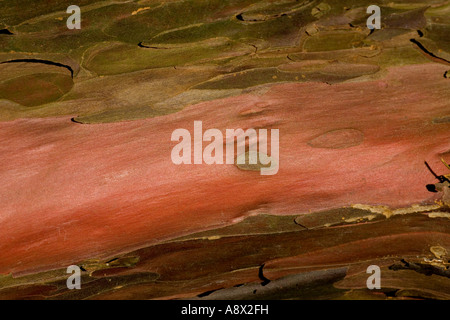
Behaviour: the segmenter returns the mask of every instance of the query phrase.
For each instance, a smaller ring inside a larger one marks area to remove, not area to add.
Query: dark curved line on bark
[[[143,42],[139,42],[138,45],[139,47],[143,48],[158,49],[170,49],[165,47],[161,47],[149,46],[143,45]]]
[[[42,64],[55,66],[65,68],[71,73],[71,77],[73,78],[74,74],[74,72],[72,68],[70,66],[66,65],[60,63],[47,60],[39,59],[13,59],[15,60],[10,60],[2,62],[0,64],[15,63],[38,63]]]
[[[448,65],[450,65],[450,61],[447,60],[441,57],[437,56],[433,53],[424,47],[420,42],[415,39],[410,39],[410,41],[418,47],[422,52],[424,54],[430,59],[434,61],[442,63]]]
[[[1,29],[0,32],[0,34],[7,35],[12,35],[15,33],[13,33],[7,29]]]

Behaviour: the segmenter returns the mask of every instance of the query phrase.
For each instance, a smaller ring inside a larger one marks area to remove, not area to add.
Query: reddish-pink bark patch
[[[435,63],[393,68],[382,81],[356,82],[332,85],[320,83],[284,84],[274,86],[263,96],[249,94],[194,105],[172,115],[137,121],[108,124],[82,125],[71,122],[69,117],[38,119],[24,119],[0,123],[0,162],[0,273],[24,273],[65,266],[91,257],[106,257],[186,234],[229,224],[262,207],[267,214],[295,214],[349,205],[354,203],[383,204],[396,207],[434,200],[424,185],[435,182],[423,163],[426,159],[438,173],[445,170],[437,156],[450,151],[450,131],[447,123],[433,124],[433,118],[448,116],[450,112],[449,81],[441,76],[446,67]],[[192,132],[194,120],[203,120],[203,129],[272,128],[280,130],[280,170],[275,176],[261,176],[258,172],[242,171],[231,165],[173,165],[170,156],[175,142],[170,141],[172,130],[184,127]],[[311,147],[307,142],[331,130],[353,129],[363,133],[365,139],[359,144],[337,149]],[[255,114],[245,112],[254,108],[259,109]]]

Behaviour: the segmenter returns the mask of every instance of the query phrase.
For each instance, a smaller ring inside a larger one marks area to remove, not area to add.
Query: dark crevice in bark
[[[55,66],[65,68],[70,71],[72,79],[74,75],[74,71],[73,70],[70,66],[66,65],[60,63],[47,60],[37,59],[16,59],[14,60],[10,60],[2,62],[0,64],[15,63],[38,63],[42,64]]]
[[[76,120],[75,116],[74,118],[71,118],[71,122],[73,122],[79,124],[84,124],[84,123],[77,120]]]
[[[294,223],[299,226],[305,229],[305,230],[309,230],[309,228],[303,225],[298,222],[297,223],[297,219],[294,219]]]
[[[416,45],[424,54],[432,60],[438,62],[443,63],[447,65],[450,65],[450,61],[447,60],[441,57],[437,56],[433,53],[424,47],[420,42],[415,39],[410,39],[410,41]]]
[[[0,34],[7,35],[13,35],[13,33],[7,29],[1,29],[0,32]]]
[[[287,13],[277,14],[270,16],[266,16],[266,18],[260,19],[247,19],[243,17],[242,13],[237,15],[236,14],[236,19],[240,21],[247,22],[262,22],[267,21],[273,19],[275,19],[289,15]]]
[[[396,297],[396,295],[399,290],[397,288],[396,290],[388,291],[384,292],[385,296],[388,297]]]
[[[448,278],[450,278],[450,271],[448,267],[444,268],[440,268],[430,264],[421,263],[409,262],[404,259],[401,259],[401,264],[394,264],[388,267],[389,269],[394,271],[403,270],[411,270],[416,272],[427,276],[436,275]]]
[[[118,258],[114,258],[110,260],[105,262],[107,264],[115,261],[119,259]]]
[[[263,272],[263,269],[265,264],[262,264],[259,269],[258,274],[259,279],[262,280],[261,286],[265,286],[271,282],[272,281],[268,279],[264,276]]]
[[[431,167],[425,160],[424,163],[427,168],[434,177],[441,183],[448,182],[450,183],[450,180],[444,175],[437,175]],[[428,190],[428,186],[427,184],[427,188]],[[433,192],[435,191],[430,191]]]
[[[143,42],[139,42],[138,45],[139,47],[143,48],[158,49],[168,49],[170,48],[163,47],[149,46],[143,45]]]

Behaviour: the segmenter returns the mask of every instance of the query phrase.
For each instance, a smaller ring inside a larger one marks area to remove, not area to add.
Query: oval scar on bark
[[[433,124],[437,124],[450,123],[450,116],[443,116],[445,117],[436,118],[435,117],[432,121]]]
[[[336,130],[328,131],[308,141],[308,145],[314,148],[339,149],[343,149],[359,145],[363,142],[364,138],[364,134],[360,130],[354,129],[338,129]]]

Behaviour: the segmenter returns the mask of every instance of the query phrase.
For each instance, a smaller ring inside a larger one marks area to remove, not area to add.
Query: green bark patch
[[[237,56],[247,54],[253,51],[253,48],[249,46],[235,43],[224,38],[212,39],[197,43],[181,45],[167,45],[140,43],[140,46],[136,46],[118,43],[107,43],[88,50],[86,54],[84,65],[86,68],[100,75],[106,75],[123,73],[146,69],[182,66],[196,62],[199,63],[212,62],[216,59],[226,58],[228,56]]]
[[[7,99],[27,107],[33,107],[52,102],[57,100],[70,91],[74,84],[72,77],[74,73],[72,67],[56,62],[46,60],[32,59],[13,59],[0,63],[0,99]]]

